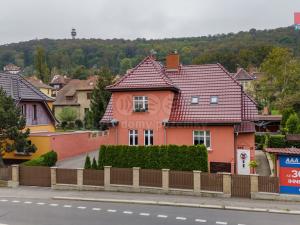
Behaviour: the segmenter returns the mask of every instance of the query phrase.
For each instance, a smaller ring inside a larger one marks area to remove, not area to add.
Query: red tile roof
[[[163,67],[160,63],[156,61],[150,56],[147,56],[141,63],[131,70],[120,79],[114,84],[107,87],[108,90],[113,91],[140,89],[169,89],[177,90],[177,88],[168,77],[164,73]]]
[[[265,151],[270,153],[291,155],[300,155],[300,148],[296,148],[292,147],[293,148],[266,148]]]
[[[244,120],[253,121],[257,114],[257,110],[255,102],[247,95],[243,92],[240,84],[219,64],[181,66],[179,71],[166,72],[163,66],[150,57],[147,57],[136,67],[113,85],[109,86],[108,90],[114,91],[142,89],[143,90],[148,90],[152,88],[168,88],[176,90],[168,123],[232,123],[240,123]],[[113,118],[112,104],[110,103],[104,116],[100,122],[108,122]],[[199,104],[191,104],[191,96],[199,96]],[[211,96],[218,96],[218,104],[211,104],[210,101]]]

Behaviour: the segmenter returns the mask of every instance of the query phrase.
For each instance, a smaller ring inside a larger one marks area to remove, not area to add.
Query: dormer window
[[[199,102],[199,97],[197,96],[192,96],[191,99],[191,104],[198,104]]]
[[[218,104],[218,96],[211,96],[210,103],[213,104]]]
[[[136,112],[147,112],[148,110],[148,97],[146,96],[134,96],[133,99],[133,111]]]

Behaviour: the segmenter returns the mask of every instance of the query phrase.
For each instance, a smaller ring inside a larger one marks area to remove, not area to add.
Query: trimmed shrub
[[[68,124],[66,121],[62,121],[61,123],[61,127],[64,131],[65,130]]]
[[[55,165],[57,161],[57,153],[53,151],[49,151],[51,152],[46,153],[35,159],[33,159],[23,163],[23,165],[28,166],[45,166],[50,167],[55,166]]]
[[[271,136],[267,136],[265,145],[267,146],[265,147],[276,148],[284,148],[288,145],[286,143],[285,136],[283,135],[269,135]]]
[[[80,119],[76,119],[78,120],[75,120],[75,125],[77,129],[82,129],[83,127],[83,123]]]
[[[98,169],[97,161],[96,160],[94,156],[91,167],[91,169]]]
[[[98,168],[102,170],[104,166],[109,166],[123,168],[139,167],[147,169],[159,169],[168,168],[166,169],[185,171],[200,170],[204,172],[208,172],[208,155],[206,147],[204,145],[188,146],[167,145],[157,146],[143,146],[107,145],[109,146],[103,145],[100,149],[98,163]]]
[[[85,159],[84,169],[91,169],[92,167],[91,162],[91,160],[88,154]]]

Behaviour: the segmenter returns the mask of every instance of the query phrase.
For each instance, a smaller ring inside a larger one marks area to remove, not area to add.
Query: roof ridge
[[[228,78],[229,76],[231,80],[232,79],[236,84],[242,88],[242,86],[235,78],[234,80],[234,76],[233,78],[228,71],[219,63],[216,64],[228,75]],[[243,92],[243,89],[242,90]]]

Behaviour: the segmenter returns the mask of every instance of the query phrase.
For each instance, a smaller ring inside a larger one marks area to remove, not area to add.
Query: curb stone
[[[219,205],[215,205],[187,203],[166,202],[162,201],[139,200],[114,199],[92,198],[71,197],[55,196],[51,198],[54,200],[60,200],[81,201],[99,202],[120,203],[138,204],[151,205],[170,206],[181,207],[202,208],[216,209],[231,210],[240,211],[261,212],[272,213],[283,214],[287,214],[300,215],[300,211],[292,210],[269,209],[265,208],[259,208],[241,207],[231,206]]]

